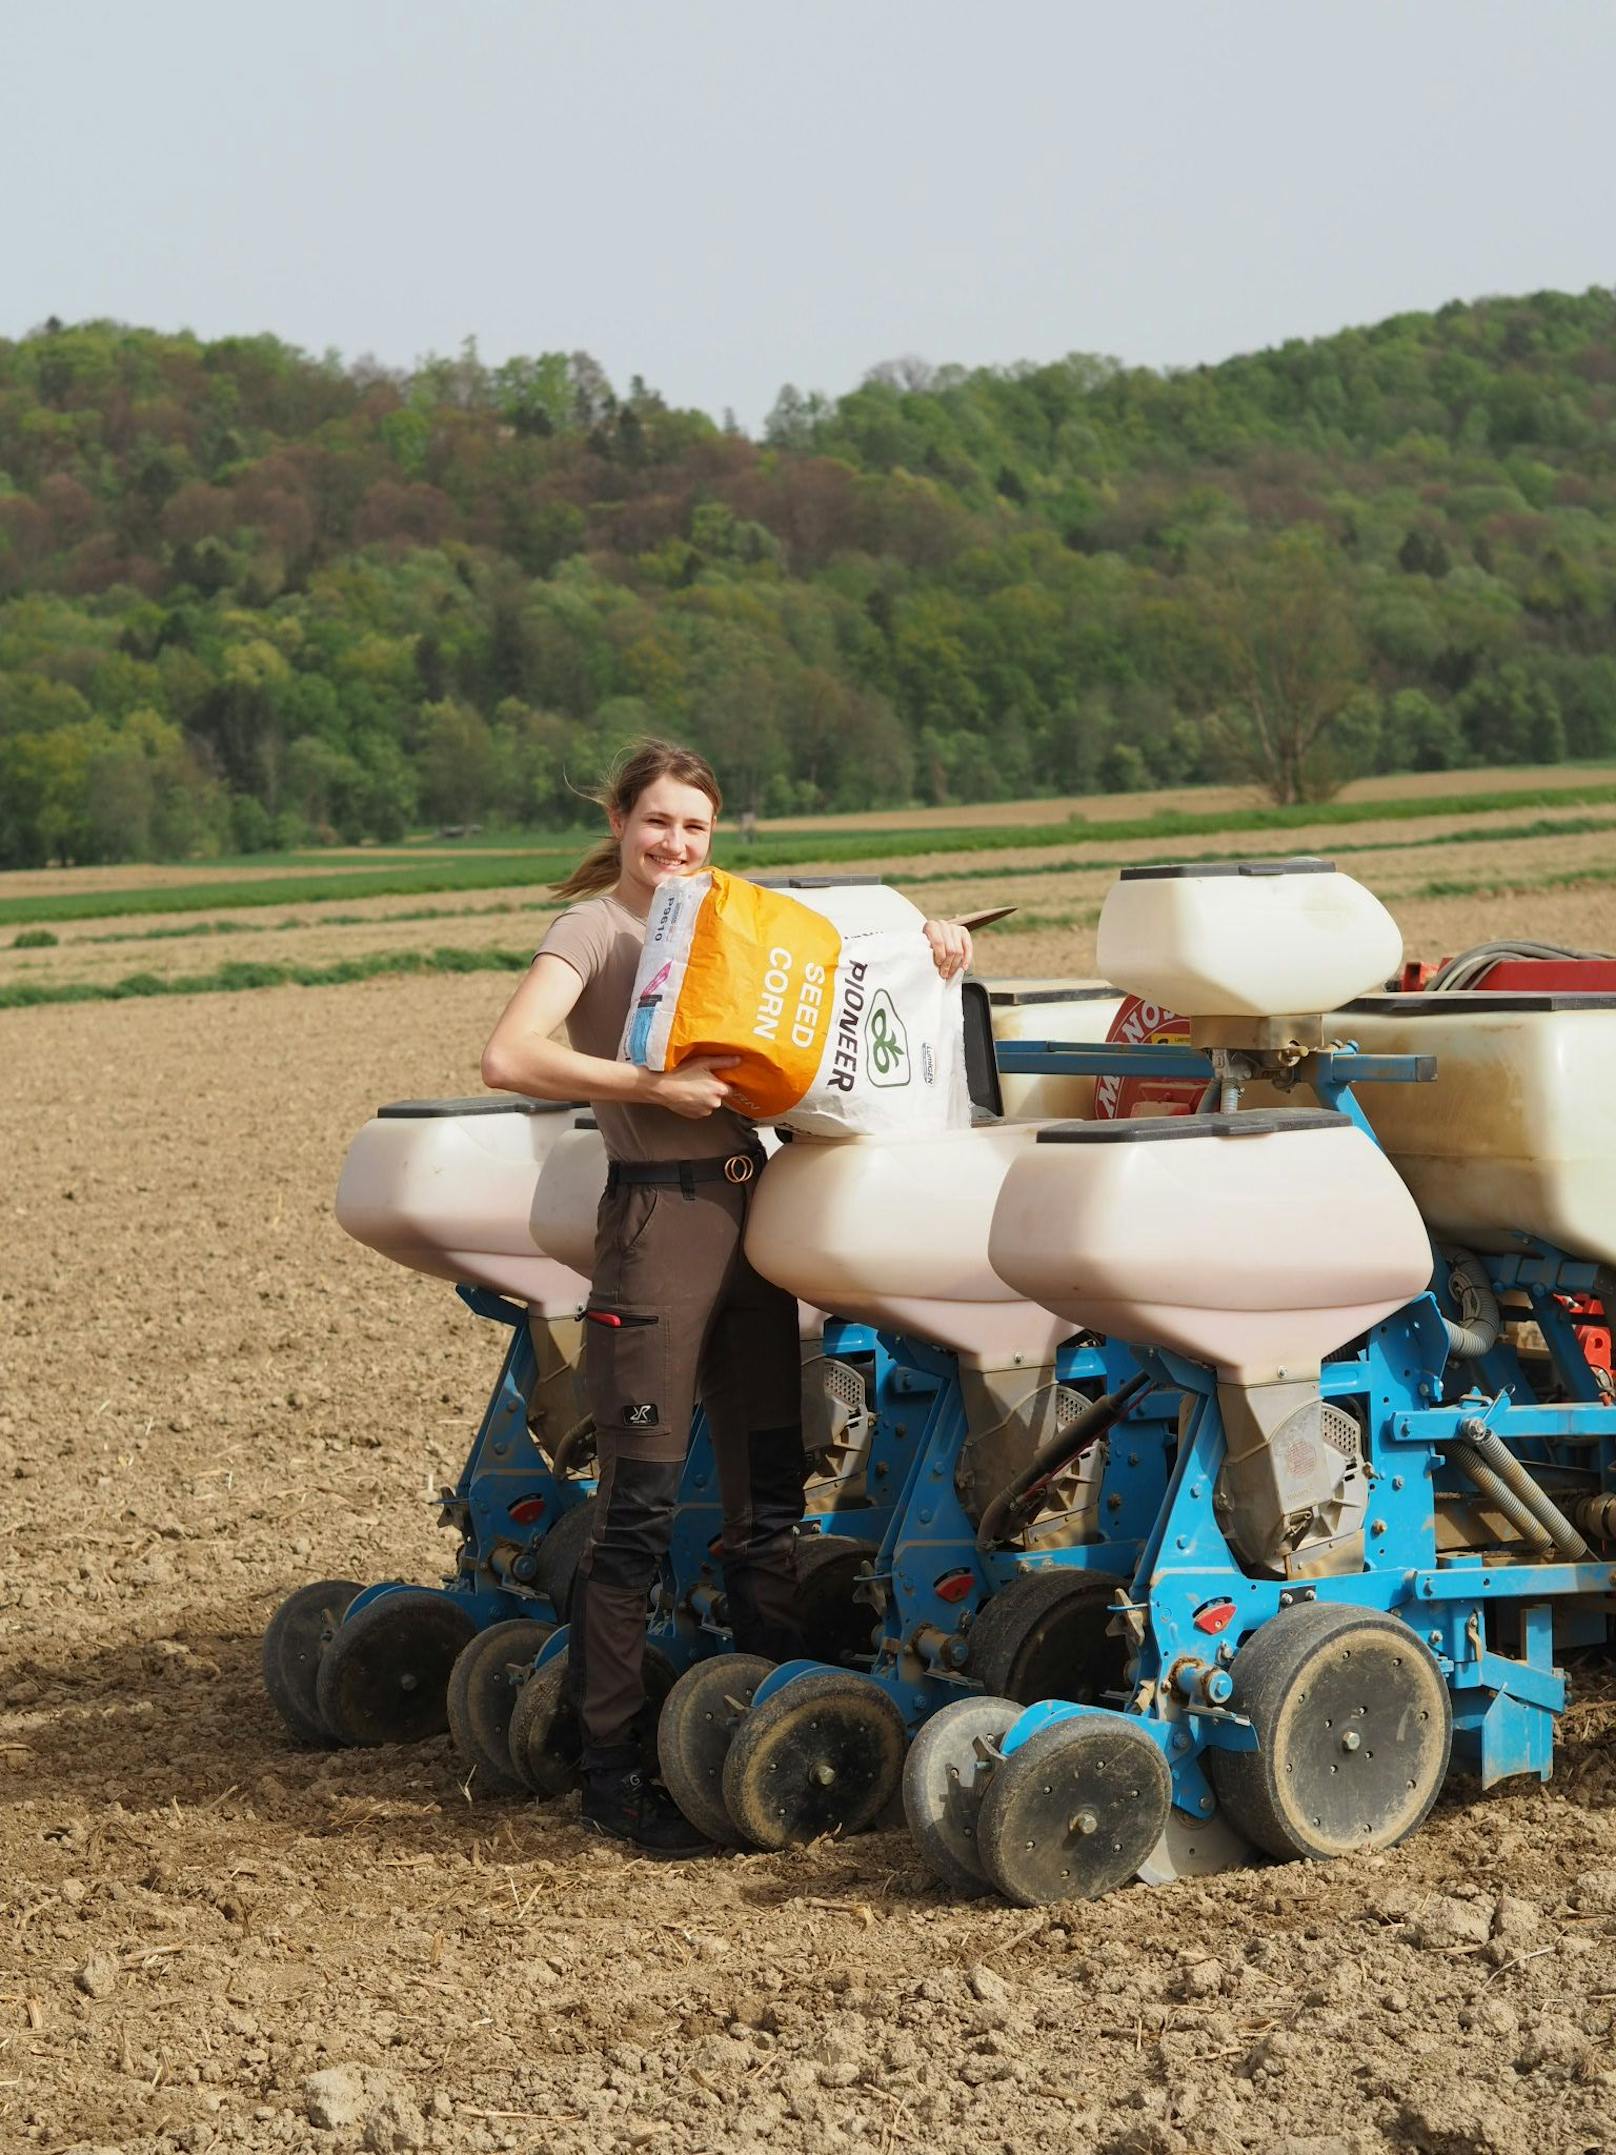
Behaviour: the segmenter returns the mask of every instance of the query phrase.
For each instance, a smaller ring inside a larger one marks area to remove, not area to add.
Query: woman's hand
[[[974,955],[970,931],[957,922],[928,919],[923,926],[938,972],[945,981],[969,969]]]
[[[651,1103],[689,1119],[702,1119],[726,1105],[730,1088],[718,1073],[735,1066],[741,1058],[734,1056],[701,1056],[689,1059],[673,1071],[651,1074],[650,1095]]]

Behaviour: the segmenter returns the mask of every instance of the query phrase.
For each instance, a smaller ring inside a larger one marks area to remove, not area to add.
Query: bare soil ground
[[[585,1841],[572,1808],[480,1799],[444,1743],[364,1754],[293,1749],[258,1687],[260,1629],[289,1587],[315,1577],[435,1577],[445,1554],[427,1494],[458,1466],[499,1348],[449,1291],[347,1244],[330,1213],[343,1146],[380,1099],[475,1090],[477,1053],[506,983],[478,976],[0,1014],[0,1476],[8,1489],[0,1609],[0,2148],[128,2155],[294,2150],[899,2149],[950,2146],[1146,2155],[1242,2149],[1304,2155],[1573,2151],[1616,2146],[1616,1700],[1603,1662],[1581,1668],[1549,1786],[1450,1787],[1421,1835],[1391,1856],[1322,1868],[1287,1866],[1035,1912],[953,1900],[927,1882],[903,1835],[657,1867]],[[1595,939],[1587,898],[1559,894],[1501,909],[1406,916],[1411,947],[1451,947],[1505,929]],[[992,971],[1081,971],[1090,961],[1080,935],[995,943]]]

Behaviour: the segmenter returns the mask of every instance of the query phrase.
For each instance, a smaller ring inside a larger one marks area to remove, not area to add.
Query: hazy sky
[[[269,330],[301,346],[402,364],[476,334],[484,356],[587,348],[621,386],[637,371],[671,399],[760,423],[782,382],[843,392],[873,363],[905,353],[977,365],[1095,350],[1151,364],[1186,364],[1461,297],[1616,281],[1616,5],[1610,0],[1202,0],[465,0],[456,8],[373,0],[5,0],[0,47],[0,336],[45,319],[102,316],[205,334]]]

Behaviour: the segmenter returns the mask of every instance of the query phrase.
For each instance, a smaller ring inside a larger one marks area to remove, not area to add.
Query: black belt
[[[753,1181],[767,1158],[761,1150],[748,1149],[728,1156],[713,1156],[696,1160],[661,1162],[610,1162],[605,1189],[609,1195],[622,1185],[678,1186],[691,1195],[698,1182],[722,1180],[734,1185],[744,1185]]]

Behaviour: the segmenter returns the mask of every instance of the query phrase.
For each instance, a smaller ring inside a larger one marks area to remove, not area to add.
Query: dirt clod
[[[1424,1949],[1440,1951],[1455,1947],[1484,1945],[1492,1934],[1492,1911],[1489,1904],[1461,1899],[1451,1895],[1434,1895],[1424,1905],[1412,1924],[1413,1941]]]
[[[427,2130],[426,2121],[421,2111],[405,2092],[387,2092],[369,2111],[364,2124],[362,2143],[369,2155],[403,2155],[424,2146]]]
[[[111,1955],[97,1952],[91,1955],[76,1969],[74,1976],[75,1987],[86,1996],[96,1999],[108,1997],[116,1990],[119,1974],[117,1959]]]
[[[1570,1897],[1574,1907],[1583,1913],[1616,1913],[1616,1868],[1586,1870],[1575,1880]]]
[[[320,2129],[340,2130],[360,2124],[376,2104],[398,2092],[396,2084],[367,2066],[346,2063],[318,2071],[307,2078],[304,2091],[306,2113],[310,2122]]]

